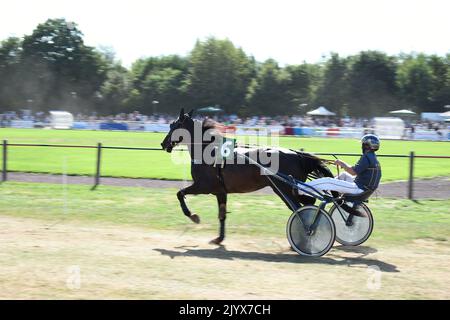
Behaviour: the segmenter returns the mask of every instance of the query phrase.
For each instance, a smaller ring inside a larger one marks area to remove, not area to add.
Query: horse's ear
[[[189,113],[188,111],[188,115],[191,119],[194,111],[193,109],[192,109]]]
[[[179,117],[180,119],[184,117],[184,108],[181,108]]]

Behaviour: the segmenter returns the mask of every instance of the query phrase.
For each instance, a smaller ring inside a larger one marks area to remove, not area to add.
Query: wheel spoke
[[[335,233],[334,224],[331,218],[322,210],[318,214],[317,219],[315,219],[317,212],[317,207],[313,206],[301,207],[297,212],[292,214],[288,222],[287,229],[287,235],[290,243],[294,250],[303,255],[314,256],[320,256],[329,251],[333,244],[335,237]],[[308,229],[314,224],[313,233],[308,233]]]
[[[358,245],[362,243],[367,240],[371,233],[373,228],[373,218],[368,207],[362,204],[362,208],[365,212],[367,216],[366,217],[362,217],[351,215],[343,209],[333,206],[330,211],[330,214],[334,222],[336,229],[336,240],[343,245],[354,246]],[[351,220],[351,224],[347,223]]]

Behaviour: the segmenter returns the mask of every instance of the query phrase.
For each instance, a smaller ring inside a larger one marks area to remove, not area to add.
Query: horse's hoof
[[[212,244],[216,245],[220,245],[221,243],[224,239],[219,237],[217,238],[216,238],[210,241],[209,243]]]
[[[197,214],[193,214],[189,217],[194,223],[198,224],[200,223],[200,219],[198,215]]]

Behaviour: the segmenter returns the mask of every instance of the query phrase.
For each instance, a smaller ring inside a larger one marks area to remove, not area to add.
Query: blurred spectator
[[[370,119],[365,118],[343,117],[327,117],[295,116],[260,116],[240,117],[234,114],[228,115],[222,114],[211,116],[211,118],[226,125],[263,126],[306,127],[337,127],[364,128],[364,132],[374,132],[370,124]],[[144,122],[151,122],[161,124],[167,124],[175,120],[178,117],[160,113],[148,115],[141,114],[138,110],[130,113],[120,113],[115,115],[99,116],[95,111],[89,115],[78,113],[74,116],[74,121],[96,121],[119,122],[129,121]],[[28,110],[4,112],[0,114],[0,127],[10,127],[13,120],[25,120],[32,121],[40,126],[49,122],[48,113],[40,112],[32,113]],[[405,124],[404,138],[412,138],[418,130],[434,130],[438,135],[443,136],[448,125],[445,123],[441,123],[429,121],[408,120]],[[199,120],[206,117],[195,113],[194,118]]]

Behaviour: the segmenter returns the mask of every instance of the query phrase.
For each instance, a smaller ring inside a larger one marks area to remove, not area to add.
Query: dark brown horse
[[[193,184],[180,190],[177,194],[183,213],[195,223],[199,223],[200,219],[198,215],[191,213],[184,200],[186,195],[209,194],[215,195],[218,200],[220,228],[219,236],[210,243],[219,244],[224,240],[225,234],[226,205],[228,193],[243,193],[256,191],[269,185],[292,211],[301,206],[314,203],[316,199],[306,196],[300,196],[290,186],[275,179],[269,175],[262,174],[261,169],[245,160],[245,157],[250,157],[262,164],[262,159],[276,160],[277,164],[275,172],[279,172],[285,175],[289,175],[298,180],[305,181],[310,173],[318,177],[333,177],[332,173],[321,160],[313,155],[288,149],[263,147],[253,149],[247,148],[240,151],[238,147],[224,164],[215,164],[207,157],[211,154],[212,159],[217,159],[215,154],[218,150],[210,147],[213,141],[223,137],[217,133],[210,140],[207,133],[216,128],[216,123],[210,120],[202,121],[192,119],[192,111],[185,114],[183,108],[177,120],[170,124],[170,130],[161,145],[164,150],[170,153],[177,144],[187,144],[191,159],[191,173],[193,180]],[[263,166],[268,167],[266,161]]]

